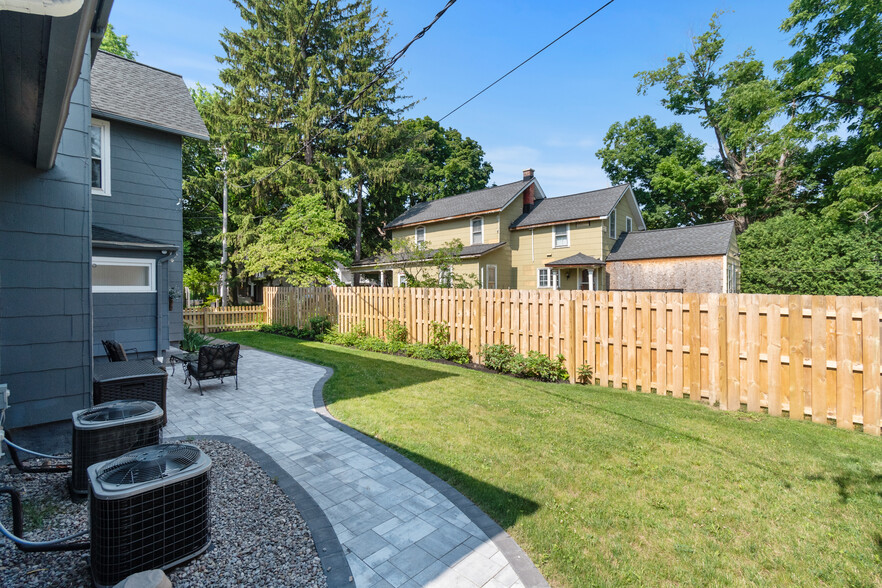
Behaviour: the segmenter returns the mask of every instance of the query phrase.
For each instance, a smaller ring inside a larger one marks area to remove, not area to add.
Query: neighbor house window
[[[737,281],[738,277],[737,267],[735,263],[730,262],[728,265],[728,277],[727,292],[732,293],[737,293],[738,289],[738,285]]]
[[[96,293],[132,293],[155,292],[155,260],[147,259],[103,257],[92,257],[92,291]]]
[[[497,289],[497,265],[486,265],[485,268],[485,288],[490,289]]]
[[[538,288],[546,288],[559,289],[560,281],[560,277],[559,270],[546,268],[540,268],[538,271],[537,284]]]
[[[617,210],[613,209],[609,217],[609,238],[617,238],[616,227],[616,211]]]
[[[553,248],[568,247],[569,245],[569,223],[564,225],[555,225],[552,227],[553,233]]]
[[[626,232],[630,233],[632,231],[633,221],[631,217],[626,217]]]
[[[91,185],[93,194],[110,195],[110,142],[109,138],[110,128],[109,122],[92,118],[90,130],[91,174]]]
[[[452,283],[452,275],[450,267],[443,267],[439,269],[439,283],[441,287],[451,287]]]
[[[416,243],[421,243],[425,241],[425,227],[418,227],[415,231],[415,239]]]
[[[399,287],[406,287],[407,283],[407,278],[406,274],[402,273],[398,273],[398,283]]]
[[[471,244],[483,244],[483,219],[479,217],[472,219],[471,224]]]

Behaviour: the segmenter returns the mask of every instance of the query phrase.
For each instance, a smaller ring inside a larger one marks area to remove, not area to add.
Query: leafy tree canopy
[[[137,55],[135,51],[130,48],[128,40],[128,35],[117,35],[114,30],[112,24],[108,23],[100,47],[100,49],[134,61]]]
[[[882,296],[882,223],[841,224],[823,216],[786,213],[778,217],[754,224],[737,238],[741,253],[742,287],[743,292],[778,294],[852,295]]]

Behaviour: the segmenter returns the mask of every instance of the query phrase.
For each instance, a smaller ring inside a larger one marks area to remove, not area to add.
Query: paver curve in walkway
[[[458,492],[395,452],[333,420],[324,410],[319,390],[332,372],[321,366],[252,349],[243,349],[239,367],[239,391],[230,380],[203,382],[204,395],[184,385],[181,370],[169,377],[166,436],[223,435],[245,439],[264,451],[305,490],[326,514],[340,541],[357,588],[434,586],[497,587],[548,586],[544,579],[526,555],[505,532]]]

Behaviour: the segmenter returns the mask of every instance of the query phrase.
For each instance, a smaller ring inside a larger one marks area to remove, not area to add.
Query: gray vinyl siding
[[[92,195],[93,224],[140,237],[153,242],[166,243],[178,246],[178,254],[172,261],[158,264],[157,289],[161,295],[159,307],[162,314],[162,349],[181,339],[183,320],[180,300],[175,301],[174,310],[169,314],[167,294],[171,284],[181,293],[183,268],[181,199],[182,195],[181,138],[176,135],[110,120],[111,196]],[[142,293],[98,293],[93,295],[95,312],[93,353],[99,358],[105,357],[101,339],[117,339],[127,348],[135,347],[145,357],[156,354],[156,321],[157,295]],[[162,256],[159,252],[129,252],[95,249],[95,256],[121,256],[157,259]]]
[[[87,57],[79,81],[74,91],[55,166],[49,171],[42,172],[12,156],[0,154],[0,382],[9,384],[11,395],[6,425],[11,429],[70,418],[70,413],[91,405],[91,362],[90,181],[88,161],[90,108],[89,103],[89,61]]]

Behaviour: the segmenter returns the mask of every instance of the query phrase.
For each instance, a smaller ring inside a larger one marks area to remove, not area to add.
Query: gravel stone
[[[250,586],[327,588],[326,578],[308,527],[293,503],[251,458],[235,447],[218,441],[198,440],[188,442],[198,446],[212,459],[210,503],[212,546],[197,558],[166,572],[175,588],[227,587]],[[88,528],[88,501],[71,502],[66,474],[23,474],[10,465],[0,467],[0,485],[11,486],[19,490],[26,505],[25,538],[34,541],[54,539],[72,534]],[[28,553],[18,550],[10,540],[0,536],[0,584],[7,586],[35,587],[58,586],[91,586],[88,551]],[[8,497],[0,495],[0,520],[6,528],[12,529],[11,511]],[[41,519],[36,529],[29,529],[29,519]]]

